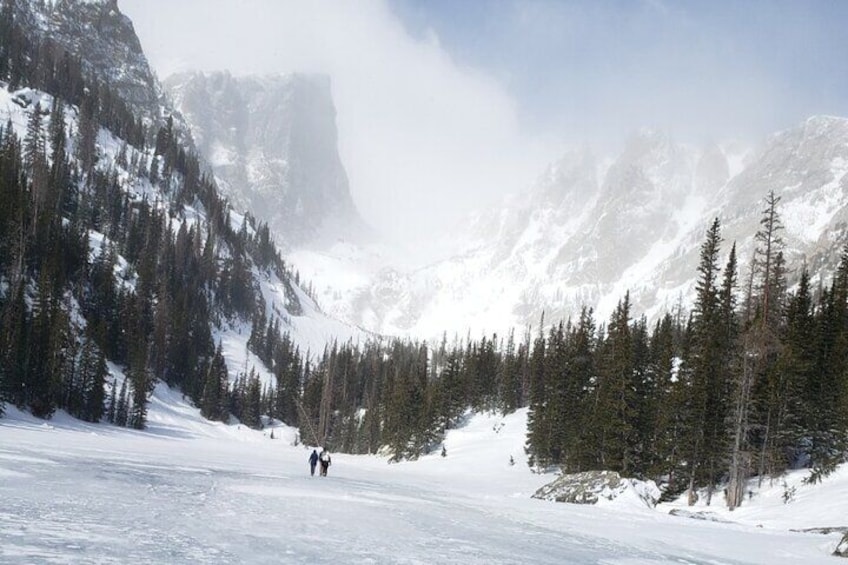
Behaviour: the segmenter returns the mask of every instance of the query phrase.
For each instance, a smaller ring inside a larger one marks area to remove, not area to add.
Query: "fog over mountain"
[[[164,86],[191,125],[197,148],[208,160],[223,192],[243,209],[251,211],[258,219],[268,223],[280,243],[287,245],[305,245],[344,236],[364,237],[366,229],[351,199],[347,176],[339,156],[335,112],[328,76],[296,74],[274,76],[237,78],[225,72],[211,74],[187,73],[170,76]]]
[[[169,91],[187,119],[221,183],[235,199],[271,224],[280,239],[291,242],[289,259],[314,283],[321,304],[327,311],[349,323],[388,335],[409,334],[431,338],[443,331],[498,331],[537,324],[544,313],[552,320],[574,317],[583,305],[594,308],[603,320],[627,292],[636,311],[653,318],[691,303],[697,272],[698,250],[707,227],[717,217],[724,224],[725,256],[734,242],[738,247],[742,275],[749,271],[766,194],[773,190],[779,198],[790,281],[801,265],[808,264],[816,276],[829,276],[841,253],[848,200],[848,119],[818,115],[756,144],[730,142],[697,146],[678,142],[666,133],[646,129],[629,137],[620,153],[600,154],[587,147],[570,150],[554,161],[527,191],[468,217],[467,222],[433,238],[451,238],[454,252],[446,259],[406,269],[381,255],[381,247],[357,237],[360,228],[335,148],[334,114],[325,78],[299,76],[234,79],[228,74],[178,76],[168,82]],[[298,137],[310,139],[308,147],[322,149],[304,154],[295,142]],[[296,96],[298,91],[314,94],[306,106]],[[274,210],[294,211],[288,218],[273,215]]]
[[[315,286],[322,307],[343,319],[375,331],[429,336],[445,329],[493,330],[536,323],[541,315],[569,317],[584,303],[605,316],[628,290],[638,311],[654,317],[686,301],[691,292],[698,245],[714,216],[725,225],[725,253],[738,241],[742,268],[749,262],[763,199],[771,189],[781,198],[789,265],[832,266],[841,233],[842,120],[820,116],[846,109],[844,97],[835,94],[847,77],[826,53],[840,41],[827,34],[832,18],[799,6],[772,7],[759,13],[759,27],[751,34],[733,16],[734,6],[718,4],[713,11],[654,2],[625,7],[543,3],[484,3],[449,11],[437,3],[426,8],[407,2],[367,2],[355,9],[329,1],[310,8],[254,2],[248,10],[220,0],[204,12],[188,1],[161,27],[147,23],[152,11],[125,1],[161,73],[192,69],[166,80],[167,90],[192,127],[200,149],[230,198],[270,223],[278,239],[289,242],[288,257]],[[323,84],[297,100],[295,84]],[[197,30],[190,45],[179,39],[176,28]],[[361,233],[376,234],[362,246]]]

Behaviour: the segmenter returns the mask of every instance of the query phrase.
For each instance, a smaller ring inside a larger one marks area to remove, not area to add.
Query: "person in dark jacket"
[[[317,450],[313,449],[313,451],[309,458],[311,476],[314,476],[315,471],[319,458],[319,454],[318,456]]]
[[[323,476],[327,476],[327,472],[329,467],[331,463],[330,453],[324,449],[323,449],[319,457],[320,462],[321,466],[320,475]]]

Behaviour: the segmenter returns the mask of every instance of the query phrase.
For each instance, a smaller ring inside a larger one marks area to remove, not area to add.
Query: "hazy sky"
[[[697,142],[743,135],[757,136],[792,125],[809,115],[820,113],[848,115],[848,36],[843,29],[848,19],[848,1],[699,1],[433,0],[306,0],[119,0],[120,8],[132,18],[144,47],[160,78],[180,69],[229,70],[235,74],[301,71],[329,73],[337,108],[342,158],[349,173],[353,197],[366,219],[381,230],[398,236],[419,235],[457,220],[459,211],[526,188],[566,143],[615,143],[642,126],[665,129],[678,139]]]

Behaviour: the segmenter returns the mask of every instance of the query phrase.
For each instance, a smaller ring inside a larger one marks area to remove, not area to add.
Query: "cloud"
[[[302,71],[327,73],[332,79],[342,158],[349,175],[353,197],[368,222],[391,236],[410,241],[428,240],[456,221],[472,206],[491,204],[506,193],[519,191],[531,182],[553,155],[538,142],[523,134],[514,101],[499,83],[480,71],[455,63],[432,32],[413,37],[382,0],[285,2],[273,0],[122,0],[122,8],[133,20],[146,51],[160,76],[184,69],[228,70],[236,74]]]

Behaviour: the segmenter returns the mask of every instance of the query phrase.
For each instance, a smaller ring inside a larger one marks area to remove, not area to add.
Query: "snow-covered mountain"
[[[21,46],[33,68],[57,57],[80,62],[46,72],[41,85],[34,85],[33,70],[12,66],[11,81],[0,80],[0,123],[9,125],[18,138],[29,142],[36,113],[63,135],[61,156],[68,159],[68,170],[74,169],[68,199],[72,202],[81,191],[91,200],[84,204],[100,211],[77,219],[88,245],[87,265],[102,261],[115,249],[114,285],[123,292],[136,293],[141,262],[149,257],[127,259],[117,247],[130,228],[111,227],[103,190],[90,187],[108,181],[108,192],[135,214],[147,213],[167,219],[168,232],[163,239],[177,239],[190,230],[196,235],[196,253],[202,242],[212,242],[210,255],[215,271],[224,277],[232,275],[235,259],[245,274],[244,287],[252,298],[239,315],[218,310],[223,293],[210,281],[205,298],[211,305],[210,332],[223,351],[230,377],[253,371],[269,383],[274,375],[246,346],[251,329],[250,321],[262,309],[267,320],[279,320],[281,331],[290,334],[292,342],[304,353],[321,351],[328,342],[364,338],[365,332],[325,315],[287,267],[260,266],[259,251],[252,243],[260,238],[255,226],[238,209],[219,199],[215,185],[203,189],[203,196],[189,189],[190,161],[186,154],[184,131],[175,132],[171,139],[161,134],[166,130],[164,117],[175,111],[161,101],[161,87],[150,69],[130,20],[120,12],[114,0],[66,0],[55,2],[16,0],[5,6],[20,45],[39,45],[59,54],[32,56]],[[81,337],[89,323],[86,305],[68,298],[68,316],[74,321],[68,333]],[[85,169],[79,158],[86,118],[91,125],[92,163],[84,178],[79,171]],[[8,292],[7,258],[0,255],[0,299]],[[52,122],[51,108],[64,107],[62,129]],[[79,101],[84,101],[96,108],[86,116]],[[266,246],[266,257],[273,263],[274,246]],[[162,139],[176,147],[168,149],[158,147]],[[55,162],[60,153],[45,155]],[[112,367],[111,376],[119,376],[120,370]],[[48,129],[42,120],[41,135]],[[194,175],[194,188],[201,181]],[[93,112],[101,122],[92,121]],[[144,128],[133,126],[144,121]],[[64,226],[72,222],[65,216]],[[167,326],[177,327],[173,319]]]
[[[250,210],[259,219],[268,223],[280,243],[295,246],[332,242],[340,238],[358,238],[367,232],[351,198],[347,176],[338,152],[336,123],[329,78],[321,75],[297,74],[256,77],[235,77],[226,72],[210,73],[189,73],[172,76],[165,81],[165,87],[175,106],[190,124],[197,147],[208,161],[223,192],[238,205]]]
[[[440,234],[455,245],[452,256],[427,265],[401,265],[390,258],[392,242],[374,243],[357,212],[337,146],[336,116],[328,77],[300,74],[241,78],[222,72],[179,74],[166,80],[166,92],[191,128],[196,147],[210,165],[220,187],[233,202],[269,224],[277,241],[286,246],[287,258],[313,286],[321,307],[331,315],[379,333],[433,337],[443,332],[496,331],[538,323],[543,311],[549,321],[573,316],[583,304],[594,308],[603,320],[628,290],[635,313],[653,317],[690,303],[700,244],[713,217],[721,219],[725,255],[734,241],[738,246],[741,281],[748,269],[765,196],[771,189],[782,199],[779,209],[785,230],[787,264],[792,271],[806,262],[815,275],[829,274],[844,242],[848,178],[848,119],[817,115],[752,147],[735,141],[697,146],[679,143],[664,133],[647,130],[631,136],[617,154],[601,154],[584,147],[569,150],[530,187],[498,208],[477,212],[461,233]]]
[[[460,243],[458,252],[448,259],[415,269],[375,268],[365,275],[362,261],[349,260],[344,249],[335,249],[335,272],[332,259],[304,252],[293,255],[301,270],[318,282],[319,300],[329,311],[376,331],[434,337],[445,331],[499,331],[537,323],[543,311],[549,321],[573,316],[583,304],[595,308],[599,318],[605,319],[628,290],[636,313],[653,317],[691,303],[700,245],[713,218],[721,219],[725,257],[733,242],[737,242],[741,281],[748,272],[766,195],[773,189],[778,197],[790,281],[805,262],[815,275],[829,277],[845,242],[848,201],[848,118],[817,116],[765,140],[758,148],[735,142],[698,147],[674,142],[668,135],[646,130],[631,137],[617,156],[598,156],[585,147],[568,152],[550,167],[526,193],[507,200],[502,207],[476,214],[465,233],[451,236]],[[358,284],[340,291],[338,284],[353,268]]]

